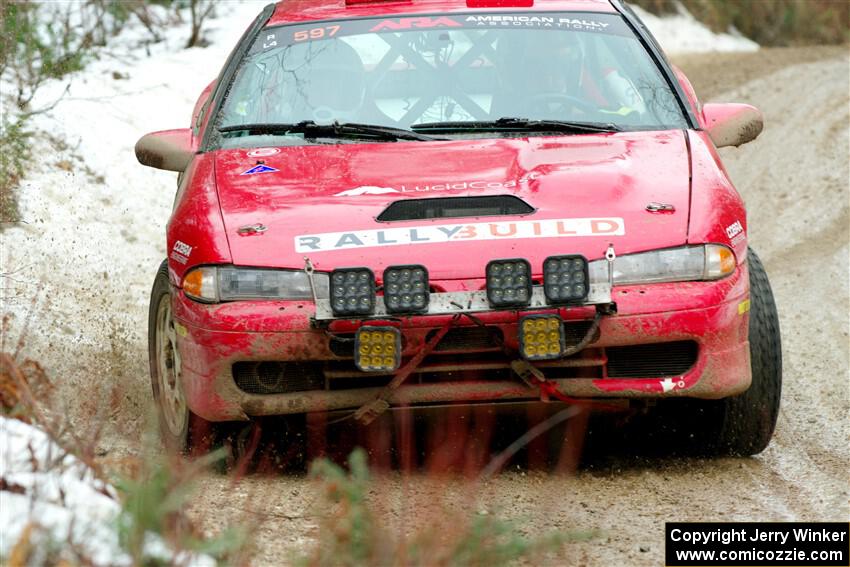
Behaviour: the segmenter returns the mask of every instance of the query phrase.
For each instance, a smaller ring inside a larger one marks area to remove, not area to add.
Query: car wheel
[[[723,406],[723,417],[717,441],[717,452],[724,454],[746,456],[757,454],[766,448],[773,434],[780,406],[782,374],[781,340],[778,315],[768,277],[762,263],[754,251],[750,248],[748,255],[750,286],[750,312],[749,337],[752,377],[752,383],[749,389],[742,394],[722,400]]]
[[[153,397],[157,407],[158,419],[162,440],[168,451],[174,454],[184,454],[195,448],[198,437],[204,437],[211,432],[212,424],[195,415],[188,409],[181,383],[181,363],[179,351],[177,347],[177,336],[172,311],[171,295],[166,261],[161,264],[155,279],[151,295],[149,314],[149,358]]]

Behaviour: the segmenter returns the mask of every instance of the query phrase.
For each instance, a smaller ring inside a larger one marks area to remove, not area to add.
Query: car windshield
[[[657,130],[687,127],[677,99],[650,56],[620,15],[592,13],[501,13],[329,21],[264,28],[242,62],[216,125],[226,138],[275,134],[310,140],[328,135],[363,135],[367,128],[307,128],[303,125],[353,124],[459,135],[488,131],[565,131],[563,122],[573,126],[590,124],[603,130]]]

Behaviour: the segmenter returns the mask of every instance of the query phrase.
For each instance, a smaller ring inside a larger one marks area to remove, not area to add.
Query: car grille
[[[335,356],[349,358],[353,358],[354,354],[354,347],[355,333],[350,333],[344,334],[340,333],[332,335],[329,341],[329,349]]]
[[[568,348],[576,345],[582,341],[592,326],[592,321],[579,321],[575,322],[564,322],[565,346]],[[592,338],[591,343],[595,342],[599,338],[600,334],[598,329]]]
[[[664,343],[604,348],[591,346],[574,355],[557,360],[535,363],[549,379],[577,378],[655,378],[681,375],[689,371],[697,361],[698,345],[691,340]],[[349,359],[317,362],[236,362],[232,369],[237,386],[248,394],[274,394],[326,389],[335,390],[383,386],[391,380],[392,373],[364,373],[357,369],[350,358],[353,341],[331,341],[332,350]],[[494,328],[468,327],[450,330],[433,352],[424,359],[407,382],[412,383],[434,383],[469,379],[506,380],[514,378],[510,366],[511,359],[500,348],[501,330]],[[567,345],[576,344],[585,336],[591,322],[566,322]]]
[[[378,215],[377,220],[383,222],[430,219],[435,218],[451,218],[485,216],[516,215],[531,214],[535,209],[520,198],[509,195],[499,195],[482,197],[449,197],[418,199],[407,199],[391,203],[385,210]]]
[[[608,377],[619,378],[665,377],[684,374],[693,366],[697,359],[698,345],[692,341],[673,342],[619,347],[610,347],[606,349],[608,361],[607,366]]]
[[[233,376],[237,386],[246,393],[259,394],[270,394],[287,393],[320,389],[324,389],[324,377],[321,363],[264,361],[258,362],[235,362],[232,368]]]
[[[503,335],[502,330],[494,327],[467,327],[463,328],[456,328],[450,329],[435,347],[434,352],[481,350],[485,350],[498,348],[501,343]],[[431,340],[438,331],[433,329],[426,337],[426,343]]]

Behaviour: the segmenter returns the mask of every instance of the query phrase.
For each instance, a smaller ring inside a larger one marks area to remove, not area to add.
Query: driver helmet
[[[567,31],[549,30],[535,32],[508,32],[500,41],[497,50],[502,58],[500,77],[503,83],[515,89],[519,89],[531,96],[546,94],[559,94],[578,95],[583,64],[583,54],[580,43],[574,33]]]

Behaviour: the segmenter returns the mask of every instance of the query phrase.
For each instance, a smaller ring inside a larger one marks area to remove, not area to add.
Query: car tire
[[[171,285],[168,276],[167,261],[163,261],[158,271],[152,288],[149,311],[149,356],[152,391],[157,411],[160,432],[163,443],[169,453],[176,455],[194,453],[211,444],[214,433],[213,424],[194,414],[188,409],[183,392],[180,377],[180,358],[176,343],[176,330],[172,314]]]
[[[750,310],[749,333],[752,379],[751,387],[745,393],[722,400],[723,415],[717,442],[717,452],[725,455],[748,456],[757,454],[766,448],[773,434],[780,406],[782,374],[781,338],[778,315],[773,295],[764,266],[754,251],[750,249],[748,253],[750,288]]]

